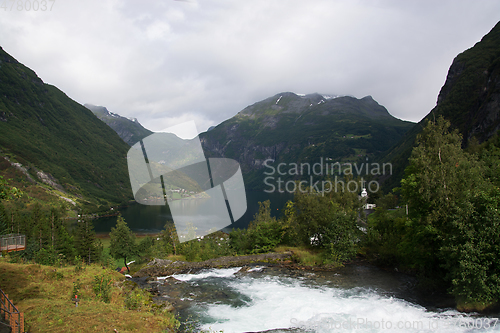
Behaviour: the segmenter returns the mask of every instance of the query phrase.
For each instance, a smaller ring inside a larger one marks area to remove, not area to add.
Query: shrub
[[[101,299],[103,302],[108,303],[110,302],[110,298],[111,286],[112,283],[111,278],[104,275],[100,275],[102,276],[96,276],[94,277],[94,281],[92,285],[92,288],[97,298]]]
[[[151,296],[148,292],[138,288],[137,288],[133,290],[126,296],[125,301],[125,305],[127,309],[132,310],[140,310],[149,306],[152,304]]]
[[[58,259],[56,254],[52,247],[47,247],[49,248],[42,248],[36,252],[34,256],[34,260],[38,263],[44,265],[54,265]]]

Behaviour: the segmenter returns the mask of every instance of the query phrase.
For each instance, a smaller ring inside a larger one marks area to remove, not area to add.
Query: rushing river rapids
[[[464,314],[454,310],[452,300],[444,296],[417,293],[414,279],[403,274],[384,271],[369,265],[351,265],[333,272],[307,271],[265,266],[237,267],[221,269],[206,269],[193,274],[176,274],[166,277],[161,277],[146,283],[157,292],[157,300],[168,300],[173,303],[182,322],[193,328],[216,332],[315,332],[500,332],[500,323],[496,322],[500,314],[494,313],[488,315]]]

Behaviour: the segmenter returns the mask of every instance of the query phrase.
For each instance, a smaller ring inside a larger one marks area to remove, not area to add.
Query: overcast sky
[[[157,131],[184,121],[195,120],[200,132],[231,117],[248,105],[281,92],[310,93],[349,95],[359,98],[370,95],[396,117],[419,122],[435,105],[438,93],[445,80],[448,69],[454,57],[480,40],[500,19],[500,0],[413,1],[387,0],[368,1],[298,0],[121,0],[65,0],[47,1],[47,10],[42,11],[43,0],[38,11],[26,10],[29,4],[35,5],[35,0],[21,0],[26,6],[19,12],[18,2],[11,8],[12,0],[7,0],[7,8],[0,8],[0,46],[19,61],[34,70],[45,82],[56,86],[77,102],[106,106],[110,111],[129,117],[136,117],[147,128]]]

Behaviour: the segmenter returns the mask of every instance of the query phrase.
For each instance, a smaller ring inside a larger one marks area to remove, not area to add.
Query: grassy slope
[[[80,198],[59,191],[49,186],[42,183],[33,183],[27,180],[25,175],[20,171],[10,166],[10,163],[5,160],[0,158],[0,176],[3,176],[6,181],[7,179],[9,186],[15,187],[23,192],[23,197],[12,200],[5,200],[1,203],[9,210],[27,218],[31,215],[31,207],[37,202],[47,209],[50,207],[58,208],[64,205],[67,209],[67,213],[69,217],[75,217],[75,206],[60,198],[63,197],[70,199],[77,203],[81,202]]]
[[[125,297],[122,292],[124,276],[116,272],[104,269],[97,265],[85,266],[85,271],[77,273],[74,267],[57,268],[33,264],[10,264],[3,257],[0,261],[0,287],[9,297],[25,316],[26,330],[34,333],[39,332],[113,332],[113,328],[120,332],[164,332],[166,327],[175,328],[176,321],[171,314],[158,315],[148,312],[126,310],[124,303]],[[114,284],[110,303],[105,303],[96,299],[91,286],[94,277],[103,274],[112,277]],[[81,290],[81,300],[77,308],[71,300],[73,284],[78,278],[83,286]]]
[[[120,203],[132,199],[126,163],[126,154],[129,147],[121,140],[115,132],[93,115],[91,111],[72,100],[57,88],[43,83],[33,71],[19,63],[4,51],[0,49],[0,141],[1,152],[26,166],[32,167],[32,174],[36,174],[36,168],[53,175],[65,189],[73,194],[82,196],[97,206]]]

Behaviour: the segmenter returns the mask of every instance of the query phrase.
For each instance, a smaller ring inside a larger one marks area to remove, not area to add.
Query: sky
[[[193,120],[201,132],[230,118],[249,105],[284,91],[306,94],[350,95],[359,98],[370,95],[396,118],[418,122],[435,106],[439,91],[445,81],[448,69],[456,55],[471,47],[493,28],[500,19],[500,0],[370,0],[245,0],[54,0],[2,0],[0,11],[0,46],[17,60],[34,70],[43,81],[56,86],[77,102],[106,106],[109,111],[135,118],[148,129],[155,131]]]

